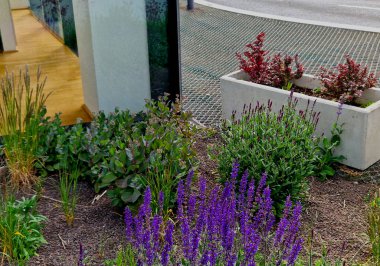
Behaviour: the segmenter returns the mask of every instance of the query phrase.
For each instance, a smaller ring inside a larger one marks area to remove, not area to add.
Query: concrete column
[[[90,110],[94,112],[101,110],[111,112],[117,107],[124,109],[129,108],[133,113],[144,109],[145,99],[150,98],[150,84],[147,34],[145,4],[145,0],[74,0],[73,4],[79,54],[83,84],[85,103]]]
[[[0,29],[3,45],[4,52],[5,51],[16,51],[16,44],[17,46],[16,38],[11,10],[9,0],[0,0]]]
[[[11,9],[24,9],[29,8],[30,4],[29,6],[29,0],[10,0]]]

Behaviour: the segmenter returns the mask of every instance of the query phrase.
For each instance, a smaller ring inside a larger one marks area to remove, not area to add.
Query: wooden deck
[[[40,23],[31,14],[29,10],[16,10],[12,12],[14,21],[17,40],[17,52],[0,54],[0,77],[3,77],[6,68],[10,71],[18,72],[20,68],[25,68],[25,64],[29,66],[31,75],[34,81],[38,66],[42,69],[43,76],[47,76],[47,80],[45,88],[46,93],[52,92],[47,101],[48,116],[52,116],[56,113],[62,113],[61,117],[64,125],[76,123],[77,118],[81,118],[85,121],[89,121],[90,117],[82,108],[84,103],[80,70],[79,59],[70,49],[65,46],[55,37]]]

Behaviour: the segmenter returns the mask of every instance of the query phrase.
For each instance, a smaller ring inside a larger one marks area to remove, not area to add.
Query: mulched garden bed
[[[82,243],[88,258],[86,265],[103,265],[104,259],[113,258],[117,250],[124,244],[124,228],[122,215],[112,208],[109,200],[105,195],[92,204],[95,194],[91,185],[84,182],[78,184],[80,197],[77,205],[75,222],[73,227],[67,226],[59,204],[58,178],[53,176],[46,179],[43,194],[38,205],[39,212],[49,218],[43,233],[49,244],[42,246],[39,250],[39,256],[32,259],[28,265],[76,265],[79,253],[79,244]],[[343,256],[347,261],[365,261],[369,254],[368,240],[365,235],[367,226],[366,217],[366,210],[368,195],[372,195],[377,186],[373,183],[350,180],[347,173],[345,176],[340,175],[326,182],[322,182],[312,178],[311,183],[310,195],[303,214],[303,232],[306,243],[312,227],[314,237],[313,250],[316,254],[320,254],[323,246],[327,247],[330,259]],[[207,156],[207,145],[214,145],[220,141],[217,135],[202,133],[197,139],[195,146],[200,162],[199,171],[208,180],[208,186],[216,184],[215,179],[218,165]],[[346,246],[342,253],[342,246]]]

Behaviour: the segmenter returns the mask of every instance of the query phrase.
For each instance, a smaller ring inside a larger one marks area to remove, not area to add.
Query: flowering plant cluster
[[[363,91],[376,85],[377,79],[374,73],[368,73],[368,67],[363,67],[357,63],[347,55],[345,64],[339,64],[336,68],[338,72],[330,71],[322,67],[321,69],[321,73],[319,73],[319,77],[323,85],[321,92],[326,95],[332,96],[337,100],[342,103],[353,103],[357,98],[362,96]]]
[[[128,244],[134,251],[137,265],[270,265],[294,265],[297,257],[302,248],[303,240],[299,237],[300,219],[302,208],[299,201],[293,206],[288,196],[282,218],[277,225],[272,209],[271,190],[266,185],[267,177],[264,173],[256,189],[254,180],[249,182],[247,171],[242,175],[238,193],[235,190],[239,168],[239,164],[235,163],[229,180],[222,189],[218,187],[214,188],[208,198],[205,179],[201,178],[195,193],[191,190],[192,174],[189,175],[186,181],[179,184],[177,198],[179,227],[176,232],[173,221],[164,222],[162,217],[159,213],[152,217],[151,202],[151,193],[148,187],[145,193],[144,202],[135,218],[127,207],[125,211],[126,236]],[[163,201],[162,194],[159,201]],[[175,244],[173,238],[178,240]]]
[[[257,35],[255,42],[245,45],[250,49],[242,54],[238,53],[236,55],[240,63],[240,68],[249,75],[252,82],[275,87],[280,88],[286,87],[292,80],[301,78],[304,71],[303,65],[298,61],[298,54],[294,58],[286,54],[283,58],[280,53],[276,55],[272,58],[268,56],[268,52],[263,49],[265,34],[266,33],[262,32]],[[292,66],[294,62],[295,67]]]
[[[242,169],[248,169],[251,178],[258,182],[261,177],[260,173],[267,172],[269,177],[266,183],[271,187],[273,204],[276,210],[276,217],[281,214],[286,197],[290,195],[294,201],[303,198],[308,188],[308,177],[316,174],[316,161],[318,157],[318,150],[319,138],[314,135],[319,119],[319,113],[314,111],[314,103],[309,102],[305,109],[299,110],[297,99],[289,98],[289,102],[277,112],[272,111],[272,101],[265,104],[250,105],[245,107],[240,118],[234,112],[231,121],[226,121],[222,128],[221,136],[223,143],[211,149],[211,155],[215,155],[219,165],[220,181],[224,183],[228,181],[232,163],[238,158]]]

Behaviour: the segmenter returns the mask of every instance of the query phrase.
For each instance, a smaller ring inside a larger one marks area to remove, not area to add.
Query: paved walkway
[[[186,0],[180,0],[181,6],[181,41],[183,88],[184,107],[193,112],[195,118],[207,125],[216,125],[221,119],[221,97],[219,83],[219,78],[223,75],[238,69],[238,65],[235,55],[236,51],[244,51],[244,45],[252,41],[259,32],[264,31],[267,35],[266,47],[273,53],[287,53],[293,55],[298,53],[307,73],[316,74],[321,66],[331,68],[342,62],[345,54],[350,54],[356,61],[369,66],[369,71],[380,72],[380,33],[364,32],[288,22],[233,13],[198,5],[196,11],[190,12],[185,10]]]
[[[43,76],[48,76],[44,90],[46,94],[52,93],[46,101],[48,116],[53,117],[55,113],[62,113],[61,117],[63,124],[72,124],[76,123],[78,117],[88,122],[91,118],[82,108],[83,103],[84,105],[79,59],[73,52],[54,37],[35,17],[31,15],[30,10],[13,10],[12,12],[18,44],[16,52],[0,54],[0,77],[4,76],[6,67],[9,72],[15,72],[16,74],[28,64],[30,72],[31,78],[34,82],[37,69],[40,66]]]

